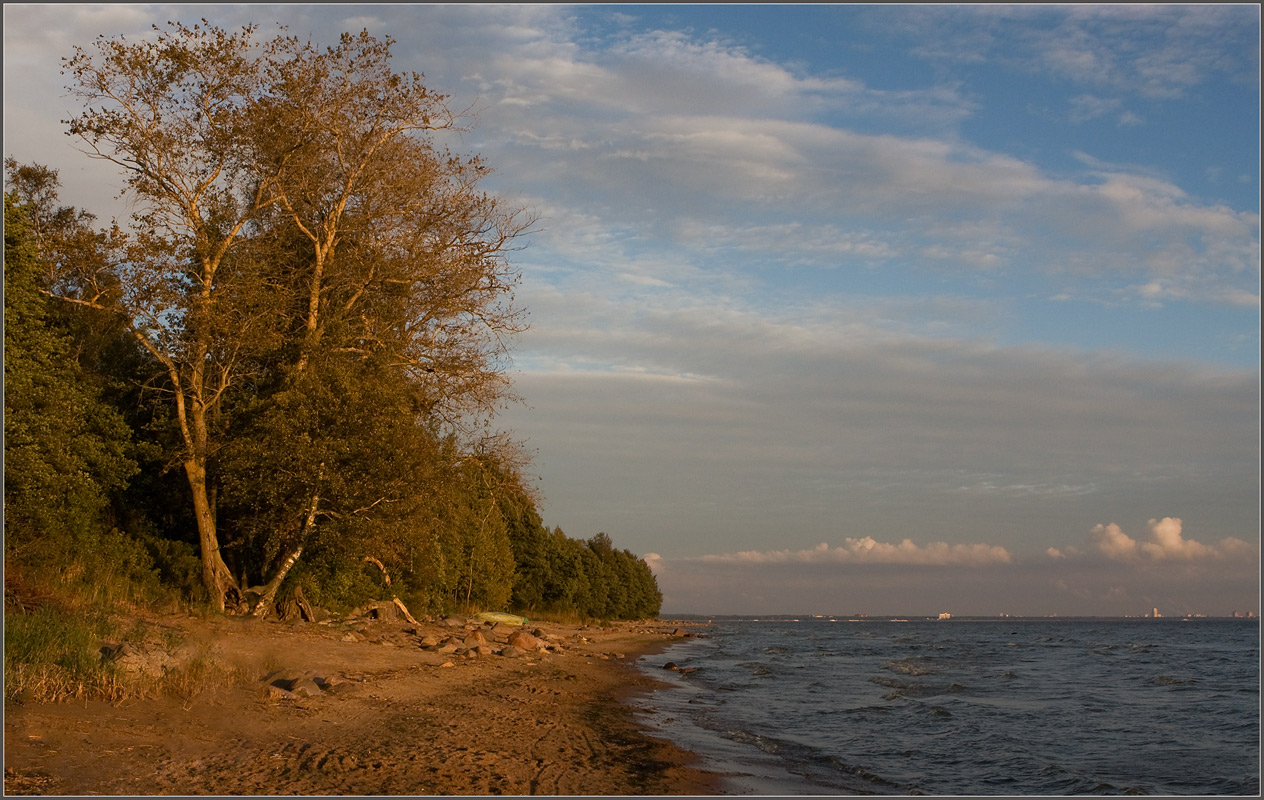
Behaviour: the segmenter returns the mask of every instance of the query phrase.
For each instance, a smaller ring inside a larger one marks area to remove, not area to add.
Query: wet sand
[[[453,633],[435,623],[373,622],[361,625],[360,641],[349,641],[345,628],[310,623],[167,619],[162,624],[189,631],[218,662],[235,664],[248,679],[241,685],[203,691],[187,699],[169,697],[109,703],[102,701],[5,705],[5,794],[218,795],[703,795],[720,793],[723,776],[700,769],[696,757],[638,726],[625,700],[629,693],[652,691],[659,684],[632,666],[638,656],[675,642],[671,625],[636,623],[598,629],[540,622],[538,627],[561,638],[563,652],[512,658],[495,655],[464,658],[420,648],[420,637]],[[278,670],[320,677],[323,688],[307,696],[278,692],[262,679]],[[488,636],[491,647],[500,649],[503,636]]]

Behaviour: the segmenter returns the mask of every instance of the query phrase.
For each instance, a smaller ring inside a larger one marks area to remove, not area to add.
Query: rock
[[[292,685],[289,690],[293,694],[298,696],[311,697],[319,696],[323,693],[322,689],[313,678],[303,678]]]
[[[425,648],[437,647],[440,643],[438,638],[432,635],[425,635],[420,639],[419,646]]]
[[[679,671],[680,667],[674,662],[668,662],[663,665],[663,669],[673,671]]]
[[[491,631],[494,635],[501,636],[507,636],[520,631],[520,628],[503,623],[496,623],[491,627]]]
[[[273,685],[269,685],[266,689],[266,697],[271,700],[293,700],[297,699],[295,695],[289,691]]]
[[[455,653],[459,649],[459,645],[449,642],[437,648],[438,652],[445,654],[450,654]]]
[[[463,644],[468,647],[474,647],[488,643],[487,642],[487,638],[479,631],[474,631],[465,636]]]
[[[341,637],[341,641],[348,642],[360,642],[364,641],[364,637],[361,635],[353,631],[349,631]]]
[[[126,644],[120,645],[112,660],[118,667],[128,673],[160,677],[168,670],[179,666],[179,660],[159,645],[136,645]]]
[[[440,618],[439,624],[449,627],[456,628],[462,628],[467,624],[467,620],[465,618],[451,615]]]
[[[516,631],[508,637],[507,644],[524,651],[533,651],[538,649],[542,646],[542,642],[536,637],[524,631]]]
[[[538,627],[531,632],[532,635],[540,639],[549,639],[556,638],[555,636],[548,634],[541,628]]]
[[[527,653],[515,646],[510,645],[503,648],[500,653],[501,656],[509,658],[519,658],[525,656]]]
[[[277,689],[287,692],[290,696],[303,697],[316,697],[333,688],[334,683],[325,677],[315,673],[283,669],[270,671],[262,680],[272,689]],[[270,691],[269,696],[274,696]]]
[[[482,644],[472,648],[471,653],[477,656],[489,656],[494,654],[495,652],[493,648],[486,644]]]
[[[438,665],[442,668],[451,668],[455,666],[454,662],[450,661],[446,661],[440,665]]]
[[[686,637],[688,634],[688,632],[681,628],[677,628],[673,630],[671,635],[678,637]]]
[[[105,643],[99,650],[102,664],[108,663],[115,660],[124,654],[126,647],[125,643]]]

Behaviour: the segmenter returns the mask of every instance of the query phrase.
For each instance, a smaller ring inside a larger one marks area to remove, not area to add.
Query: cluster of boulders
[[[291,670],[273,670],[262,679],[266,686],[268,699],[289,700],[304,697],[316,697],[326,693],[334,693],[347,683],[336,678],[324,676],[314,672],[302,672]]]
[[[681,628],[676,628],[672,630],[671,635],[678,638],[706,638],[706,634],[701,634]]]
[[[518,626],[488,622],[480,624],[455,616],[448,616],[439,620],[440,625],[454,630],[446,637],[430,634],[422,635],[419,645],[422,649],[456,657],[472,658],[495,655],[512,658],[522,657],[534,653],[562,654],[564,650],[562,637],[548,633],[539,628],[530,633]]]

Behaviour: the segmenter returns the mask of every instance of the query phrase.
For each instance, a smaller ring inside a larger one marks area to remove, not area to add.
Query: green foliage
[[[5,568],[25,573],[92,603],[153,602],[163,593],[148,552],[134,539],[116,528],[109,496],[122,490],[138,468],[129,456],[131,432],[122,417],[100,398],[99,385],[73,357],[74,344],[57,324],[49,324],[54,315],[41,289],[41,276],[46,272],[26,210],[18,205],[15,193],[5,197]]]
[[[48,301],[39,291],[40,261],[28,220],[11,194],[5,197],[5,468],[6,554],[17,554],[38,546],[41,540],[103,530],[109,492],[123,487],[137,469],[127,454],[130,432],[121,417],[101,401],[70,354],[70,343],[48,326]]]
[[[343,614],[369,600],[389,599],[390,593],[385,589],[380,571],[363,561],[363,555],[339,546],[342,542],[329,538],[324,547],[317,547],[310,557],[305,556],[291,575],[289,582],[303,587],[304,594],[310,603]]]

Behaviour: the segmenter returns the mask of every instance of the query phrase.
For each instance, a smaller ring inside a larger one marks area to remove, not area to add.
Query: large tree
[[[345,373],[346,363],[371,359],[378,371],[410,389],[418,417],[440,417],[451,423],[491,410],[507,390],[503,372],[506,339],[521,329],[520,313],[511,302],[516,276],[505,256],[527,222],[476,187],[486,170],[477,158],[456,158],[434,143],[433,132],[457,127],[462,119],[415,74],[398,74],[390,68],[390,40],[345,33],[337,45],[323,49],[284,34],[257,43],[253,26],[232,33],[205,22],[189,27],[173,22],[146,41],[101,38],[66,61],[72,89],[87,108],[68,124],[92,156],[116,163],[127,178],[127,192],[138,208],[111,269],[90,269],[68,262],[50,292],[66,301],[114,313],[162,368],[198,530],[205,585],[218,608],[238,602],[242,591],[222,555],[215,505],[217,455],[242,431],[236,413],[251,408],[258,420],[273,397],[283,408],[303,385]],[[329,473],[354,466],[313,457],[287,485],[289,524],[299,535],[272,537],[282,549],[248,557],[271,559],[274,574],[296,560],[332,485],[355,485],[355,475]]]

